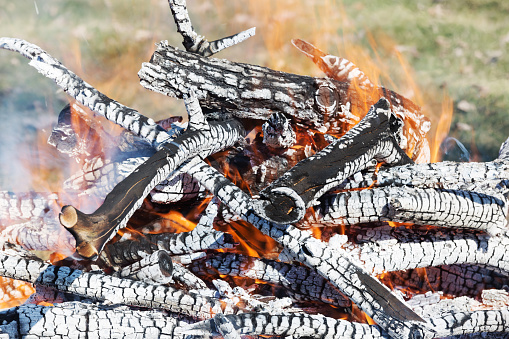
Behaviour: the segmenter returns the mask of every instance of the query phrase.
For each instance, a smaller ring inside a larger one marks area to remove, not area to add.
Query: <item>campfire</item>
[[[1,236],[0,275],[16,281],[4,300],[31,296],[23,305],[1,311],[0,331],[10,337],[108,337],[183,338],[191,336],[237,338],[243,337],[430,338],[454,336],[507,335],[509,321],[507,200],[509,173],[509,145],[504,142],[498,158],[489,163],[449,162],[430,163],[432,155],[427,137],[432,125],[419,106],[402,95],[376,84],[352,62],[326,53],[307,41],[296,39],[291,43],[326,74],[320,79],[212,57],[215,53],[238,44],[255,34],[255,28],[212,42],[194,32],[184,0],[168,1],[185,51],[162,41],[138,73],[142,87],[183,100],[188,118],[173,117],[157,122],[97,91],[41,48],[18,38],[0,38],[0,47],[24,55],[40,73],[56,82],[74,101],[62,110],[48,142],[59,151],[79,160],[84,165],[65,182],[66,193],[0,193]],[[54,252],[48,261],[40,259],[40,250]],[[111,133],[111,122],[123,128],[117,133]]]

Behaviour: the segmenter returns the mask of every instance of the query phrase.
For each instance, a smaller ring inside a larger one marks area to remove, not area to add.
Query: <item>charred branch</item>
[[[135,110],[121,104],[101,93],[84,81],[71,71],[66,68],[61,63],[46,52],[37,46],[20,39],[8,38],[0,38],[0,48],[6,49],[19,53],[30,60],[29,65],[35,68],[43,75],[53,80],[68,94],[79,102],[93,111],[103,116],[107,119],[123,127],[127,130],[147,140],[155,147],[164,142],[168,141],[176,131],[168,132],[155,123],[155,121],[140,114]]]
[[[407,142],[401,134],[401,129],[402,122],[390,111],[389,102],[383,98],[374,105],[360,123],[350,130],[342,137],[314,155],[300,162],[280,178],[276,180],[260,193],[263,204],[256,211],[261,217],[279,224],[294,223],[300,220],[304,215],[306,208],[316,204],[319,197],[355,173],[367,167],[373,159],[392,165],[401,165],[413,162],[401,149],[400,144]]]
[[[338,225],[345,224],[350,225],[364,223],[385,221],[406,222],[418,225],[429,225],[454,228],[473,229],[487,232],[488,234],[495,235],[508,231],[507,224],[507,205],[506,198],[499,194],[495,196],[469,191],[440,189],[436,188],[422,189],[407,187],[390,187],[385,187],[345,192],[325,197],[321,204],[317,206],[311,219],[314,225]]]
[[[210,42],[204,37],[199,35],[194,31],[187,9],[185,0],[169,0],[169,4],[178,32],[183,36],[183,44],[187,51],[206,57],[210,56],[222,50],[237,44],[256,34],[254,27],[248,30],[238,33],[234,35]]]

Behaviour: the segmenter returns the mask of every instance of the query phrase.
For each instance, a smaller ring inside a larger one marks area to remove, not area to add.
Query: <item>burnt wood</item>
[[[235,144],[244,135],[244,130],[241,124],[236,120],[228,120],[220,122],[211,122],[209,130],[202,131],[192,130],[178,137],[170,143],[163,144],[158,151],[123,180],[107,195],[103,204],[94,212],[90,214],[86,214],[69,205],[63,207],[60,216],[60,223],[70,231],[76,239],[76,250],[78,254],[85,258],[91,259],[96,258],[106,244],[115,234],[117,230],[125,226],[132,215],[141,205],[143,200],[151,190],[184,162],[190,158],[197,156],[204,158],[213,153]]]
[[[374,105],[360,123],[350,130],[342,137],[314,155],[303,160],[261,192],[262,206],[256,211],[259,215],[268,220],[282,224],[294,223],[303,218],[306,208],[317,203],[317,199],[333,187],[337,186],[352,175],[367,167],[372,159],[385,162],[395,166],[412,163],[412,161],[399,146],[401,142],[401,129],[402,122],[390,111],[389,102],[383,98]]]
[[[373,104],[382,96],[388,99],[395,114],[404,120],[406,137],[410,140],[408,147],[413,156],[417,156],[425,135],[429,129],[429,120],[420,113],[420,108],[411,101],[392,91],[384,88],[377,89],[377,97],[366,102],[364,95],[351,88],[350,83],[326,78],[316,78],[277,71],[264,67],[241,63],[237,63],[221,59],[207,58],[172,47],[165,40],[158,44],[150,62],[143,64],[138,74],[142,85],[149,89],[172,97],[183,98],[188,88],[193,88],[202,106],[218,111],[228,112],[239,118],[267,120],[275,111],[291,116],[295,124],[323,133],[343,134],[359,121],[361,117],[355,116],[352,111],[366,112],[364,108]]]

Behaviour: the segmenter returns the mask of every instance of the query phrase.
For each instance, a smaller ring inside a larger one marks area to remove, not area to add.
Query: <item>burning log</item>
[[[101,259],[105,261],[108,266],[116,266],[123,265],[137,261],[141,259],[143,254],[151,254],[159,250],[163,250],[172,255],[179,255],[214,249],[225,248],[233,248],[234,243],[231,235],[219,231],[215,231],[212,227],[213,221],[217,214],[217,205],[213,199],[193,231],[175,234],[173,233],[165,233],[147,234],[142,238],[138,240],[130,240],[120,241],[106,245],[105,249],[101,254]]]
[[[38,338],[58,338],[81,337],[110,338],[114,337],[121,338],[137,337],[152,338],[184,338],[184,335],[178,333],[179,326],[186,325],[183,321],[167,316],[164,312],[152,311],[129,310],[126,306],[107,306],[79,303],[61,303],[51,307],[32,305],[24,305],[0,314],[0,318],[4,319],[4,324],[0,325],[1,334],[7,334],[9,338],[33,337]]]
[[[0,192],[0,224],[2,228],[0,232],[0,242],[5,243],[16,244],[27,250],[50,251],[59,251],[68,255],[73,253],[75,246],[74,238],[67,233],[57,221],[55,217],[59,207],[57,204],[58,196],[55,194],[43,194],[34,192],[22,194],[15,194],[11,192]]]
[[[317,300],[340,307],[346,307],[351,305],[351,302],[343,295],[336,290],[327,280],[312,270],[304,266],[300,266],[279,262],[272,260],[256,258],[232,253],[225,253],[212,256],[203,260],[199,260],[192,264],[192,269],[196,274],[226,275],[251,278],[272,285],[279,285],[285,288],[285,292],[294,299],[300,301]]]
[[[386,221],[391,221],[404,223],[408,222],[418,225],[432,225],[442,227],[460,228],[481,230],[493,235],[507,232],[507,200],[501,195],[489,195],[470,191],[438,189],[425,189],[405,187],[393,187],[389,186],[367,190],[345,192],[326,197],[316,209],[312,219],[311,225],[352,225],[363,223]]]
[[[150,308],[158,308],[181,313],[200,318],[211,317],[214,313],[235,312],[237,308],[213,298],[205,297],[192,292],[187,293],[167,286],[158,286],[104,275],[85,272],[64,267],[53,266],[36,260],[2,254],[0,254],[0,275],[11,278],[51,287],[63,292],[71,293],[96,300]]]
[[[85,258],[96,258],[106,244],[115,234],[117,230],[125,226],[132,215],[140,206],[147,194],[159,183],[179,167],[182,163],[195,156],[206,157],[236,143],[244,132],[242,125],[237,120],[230,120],[206,123],[202,116],[201,121],[193,123],[196,118],[192,115],[201,115],[201,110],[191,97],[191,103],[187,105],[190,118],[190,123],[187,132],[169,143],[160,144],[160,150],[151,157],[120,183],[109,193],[101,207],[91,214],[85,214],[71,206],[64,206],[60,215],[60,221],[76,238],[77,252]],[[203,126],[207,128],[198,129]]]

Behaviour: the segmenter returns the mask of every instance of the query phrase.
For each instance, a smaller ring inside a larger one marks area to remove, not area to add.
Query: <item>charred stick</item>
[[[255,34],[255,27],[231,36],[210,42],[202,36],[199,36],[193,29],[187,9],[185,0],[169,0],[169,4],[178,32],[183,36],[183,44],[188,52],[196,53],[202,56],[207,57],[217,53],[222,50],[237,44],[247,39]]]
[[[332,133],[341,134],[361,120],[352,111],[365,112],[365,107],[374,104],[382,95],[388,99],[395,114],[405,122],[404,130],[408,143],[408,151],[413,153],[414,158],[419,156],[420,148],[426,148],[424,137],[430,127],[429,120],[420,113],[420,108],[410,101],[389,90],[381,89],[375,99],[366,103],[363,96],[350,88],[350,83],[328,79],[315,78],[276,71],[263,67],[204,57],[176,49],[164,41],[159,44],[149,63],[144,63],[138,74],[142,85],[147,88],[172,97],[183,98],[189,87],[194,89],[201,104],[214,110],[226,111],[237,117],[267,120],[273,112],[278,112],[293,117],[294,122],[301,126],[323,133]]]
[[[126,240],[107,245],[101,254],[101,258],[108,264],[112,266],[124,265],[141,259],[143,253],[150,254],[158,250],[163,250],[172,255],[179,255],[202,251],[210,249],[229,248],[233,248],[234,242],[232,236],[226,233],[214,230],[212,226],[213,221],[217,214],[217,206],[213,200],[206,209],[204,214],[197,225],[192,231],[175,234],[171,233],[147,234],[142,238],[137,240]]]
[[[339,292],[323,277],[305,266],[292,265],[276,261],[245,256],[244,255],[229,253],[221,253],[192,264],[191,270],[198,274],[226,275],[244,277],[258,280],[270,284],[276,284],[284,287],[286,292],[294,299],[303,301],[308,300],[320,301],[340,307],[347,307],[352,304],[346,297]]]
[[[202,164],[193,167],[189,172],[234,212],[263,232],[281,244],[297,260],[316,271],[328,280],[362,309],[382,327],[388,331],[394,338],[412,338],[416,335],[427,337],[432,335],[429,325],[391,292],[391,291],[354,262],[352,258],[344,251],[331,248],[321,241],[314,238],[309,234],[290,225],[278,225],[259,217],[254,211],[255,201],[213,168],[202,162]]]
[[[344,248],[355,257],[356,255],[367,271],[379,274],[385,271],[397,271],[423,267],[430,267],[442,265],[458,265],[462,264],[481,265],[486,265],[499,271],[509,273],[509,259],[506,255],[509,250],[509,238],[505,236],[496,237],[483,234],[477,234],[461,233],[453,234],[422,232],[400,228],[383,227],[371,230],[364,236],[358,235],[358,239],[364,243],[359,245],[351,243]]]
[[[33,260],[29,260],[0,253],[0,275],[3,276],[57,289],[63,292],[71,293],[96,300],[135,306],[164,309],[189,315],[194,317],[207,318],[211,317],[214,313],[231,312],[236,311],[228,305],[214,298],[204,297],[191,292],[187,293],[171,287],[153,285],[99,274],[89,273],[67,267],[60,267]]]
[[[348,131],[345,135],[314,155],[303,160],[266,188],[260,193],[262,203],[256,211],[260,216],[275,223],[284,224],[295,223],[303,217],[307,207],[317,204],[317,199],[332,188],[339,185],[347,178],[370,165],[372,160],[382,161],[392,165],[401,165],[413,162],[399,146],[402,142],[401,127],[402,121],[390,112],[390,103],[382,97],[378,103],[374,105],[360,123]]]
[[[76,338],[97,338],[101,339],[120,338],[145,338],[184,339],[184,335],[178,333],[179,327],[188,325],[175,318],[166,316],[165,312],[132,310],[121,306],[101,306],[83,303],[68,302],[51,306],[24,305],[0,313],[0,318],[7,321],[0,326],[3,334],[7,334],[11,338],[53,338],[57,339]]]
[[[488,234],[495,235],[508,231],[507,224],[507,205],[506,198],[501,195],[494,196],[470,191],[435,189],[422,189],[407,187],[390,187],[385,187],[340,193],[325,197],[315,209],[313,222],[324,225],[353,224],[384,221],[409,222],[418,225],[428,225],[454,228],[473,229],[487,232]]]
[[[20,39],[8,38],[0,38],[0,48],[10,50],[18,53],[31,60],[29,64],[35,68],[43,75],[53,80],[68,94],[79,102],[93,111],[103,116],[107,119],[123,127],[127,130],[149,141],[154,147],[158,147],[162,143],[166,142],[173,138],[178,131],[174,130],[168,132],[158,125],[153,120],[142,115],[134,109],[125,106],[111,99],[98,91],[60,63],[59,61],[37,46]]]
[[[118,229],[124,227],[131,216],[141,205],[143,200],[154,187],[179,167],[185,161],[196,156],[204,158],[236,143],[243,135],[244,131],[242,126],[237,120],[228,120],[223,122],[211,122],[209,129],[200,131],[191,129],[170,143],[162,145],[161,149],[140,166],[125,179],[116,186],[107,196],[103,204],[93,214],[86,214],[71,206],[64,206],[60,215],[60,222],[76,237],[77,253],[86,258],[95,258],[102,250],[105,244],[114,236]]]

